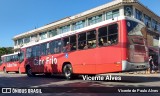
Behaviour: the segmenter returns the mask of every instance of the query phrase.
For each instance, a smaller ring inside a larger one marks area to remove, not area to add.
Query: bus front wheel
[[[29,65],[26,69],[27,76],[29,77],[33,77],[35,75],[32,71],[30,66]]]
[[[64,64],[63,71],[63,72],[67,80],[73,79],[72,78],[73,74],[72,67],[70,64],[66,64],[65,66]]]

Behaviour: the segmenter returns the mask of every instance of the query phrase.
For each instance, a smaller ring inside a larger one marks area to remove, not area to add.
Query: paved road
[[[107,94],[115,96],[115,95],[120,96],[130,95],[133,96],[138,96],[143,93],[130,94],[129,92],[124,94],[123,93],[117,93],[116,94],[115,90],[118,92],[118,90],[117,88],[121,87],[125,89],[129,87],[130,89],[135,88],[136,90],[140,88],[141,87],[145,88],[150,87],[159,87],[159,92],[160,90],[160,74],[130,74],[118,73],[118,75],[114,73],[115,74],[103,74],[99,76],[102,77],[110,76],[115,77],[119,77],[122,79],[120,80],[105,80],[94,81],[90,81],[91,77],[87,80],[82,80],[86,78],[84,78],[80,77],[74,80],[67,80],[62,76],[56,76],[46,77],[42,75],[39,75],[35,77],[30,77],[32,78],[27,77],[26,74],[17,74],[13,73],[5,74],[2,72],[0,72],[0,87],[6,87],[8,88],[12,87],[25,88],[46,88],[43,90],[46,90],[48,92],[53,92],[52,93],[34,94],[30,94],[28,95],[35,95],[39,96],[43,95],[51,95],[64,96],[62,95],[69,96],[80,96],[85,94],[85,96],[97,96],[101,95],[104,96]],[[147,94],[149,96],[158,96],[160,92],[158,93],[144,93]],[[25,95],[27,96],[28,94],[1,94],[0,95],[14,95],[16,96],[21,95]],[[115,93],[103,93],[106,91],[110,91],[108,90],[115,92]],[[101,92],[99,93],[95,93],[95,91],[97,92]],[[110,87],[111,88],[106,88],[106,87]],[[55,92],[57,92],[58,93],[54,93]],[[93,92],[94,90],[94,94]]]

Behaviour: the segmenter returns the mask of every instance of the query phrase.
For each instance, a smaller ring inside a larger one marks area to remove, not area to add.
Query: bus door
[[[37,67],[39,72],[41,73],[45,72],[44,71],[45,57],[47,54],[47,50],[46,52],[47,48],[47,44],[46,43],[42,43],[44,44],[38,45],[37,46],[36,50],[38,51],[39,49],[39,53],[37,59],[38,57],[39,61],[38,63],[39,65]]]
[[[16,54],[17,55],[13,55],[12,62],[13,60],[13,66],[15,71],[18,71],[19,67],[18,55]]]
[[[43,62],[44,60],[42,58],[44,54],[43,52],[42,54],[42,50],[44,49],[40,48],[43,46],[39,45],[35,45],[37,46],[33,46],[32,49],[32,55],[33,59],[32,59],[34,67],[33,66],[34,72],[43,72],[43,68],[44,68]]]
[[[12,66],[11,61],[11,56],[6,56],[6,71],[11,71]]]

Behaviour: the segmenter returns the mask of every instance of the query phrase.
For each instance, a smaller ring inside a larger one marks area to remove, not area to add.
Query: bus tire
[[[15,73],[19,73],[17,70]]]
[[[5,66],[3,69],[4,74],[5,73],[8,73],[6,70]]]
[[[27,76],[30,77],[34,77],[35,74],[33,73],[30,66],[29,65],[26,69]]]
[[[63,72],[67,80],[71,80],[73,76],[73,70],[71,64],[66,64],[65,66],[64,64],[63,71]]]
[[[50,73],[44,73],[45,77],[51,77],[52,74]]]

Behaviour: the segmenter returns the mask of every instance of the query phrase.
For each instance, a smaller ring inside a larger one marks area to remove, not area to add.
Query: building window
[[[18,45],[19,45],[23,44],[23,39],[18,39]]]
[[[30,37],[26,37],[25,39],[24,37],[24,42],[25,44],[30,42]]]
[[[18,40],[15,40],[15,46],[19,45],[18,44]]]
[[[70,31],[70,25],[66,25],[68,26],[64,26],[59,29],[60,33],[64,33]]]
[[[57,33],[56,29],[52,30],[51,29],[48,33],[49,37],[48,35],[49,38],[54,36],[58,34]]]
[[[115,9],[117,10],[113,10],[106,13],[106,18],[107,20],[110,19],[114,18],[119,16],[119,9]]]
[[[144,22],[147,27],[151,28],[151,18],[148,16],[144,14]]]
[[[37,35],[33,35],[32,37],[31,35],[31,41],[34,41],[38,40],[37,37]]]
[[[47,38],[47,32],[42,32],[44,33],[40,33],[40,39],[42,40]]]
[[[133,10],[132,6],[124,6],[124,15],[126,16],[130,16],[130,18],[133,14]]]
[[[160,33],[160,22],[158,25],[157,23],[158,30]]]
[[[79,21],[73,24],[73,30],[75,30],[85,27],[85,20],[81,20],[83,21]]]
[[[157,20],[156,22],[153,18],[152,21],[152,28],[155,30],[157,30]]]
[[[143,21],[142,18],[142,12],[136,9],[136,19],[141,20],[139,21]]]
[[[96,24],[97,23],[102,21],[102,14],[100,15],[89,18],[88,19],[88,25]]]

